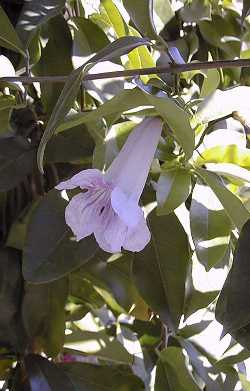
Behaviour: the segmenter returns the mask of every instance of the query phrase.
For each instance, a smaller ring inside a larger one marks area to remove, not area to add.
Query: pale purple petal
[[[117,187],[112,191],[111,196],[111,203],[112,207],[117,214],[124,223],[130,227],[136,226],[143,215],[142,209],[141,209],[136,201],[130,197],[129,197],[119,188]]]
[[[159,118],[153,117],[155,118],[146,118],[137,126],[133,129],[121,150],[104,175],[105,179],[117,186],[124,192],[129,195],[132,195],[136,202],[138,201],[143,190],[154,155],[158,143],[160,138],[162,127],[162,122]]]
[[[66,208],[65,213],[65,219],[67,224],[72,230],[76,237],[77,241],[92,234],[96,227],[99,223],[100,218],[99,217],[98,204],[92,203],[88,194],[86,193],[80,193],[73,197]]]
[[[144,216],[140,221],[136,227],[130,228],[128,229],[125,241],[124,240],[123,248],[128,250],[130,251],[137,252],[142,251],[147,244],[148,244],[151,238],[151,234],[145,221]]]
[[[102,186],[104,181],[102,172],[96,169],[88,169],[80,172],[68,180],[60,183],[56,186],[56,189],[61,190],[73,189],[77,187],[79,187],[83,189],[87,189],[92,188],[96,186]]]
[[[120,252],[124,242],[127,230],[127,226],[115,213],[110,206],[105,209],[102,215],[102,223],[95,230],[94,234],[97,241],[100,247],[109,252],[115,253]]]

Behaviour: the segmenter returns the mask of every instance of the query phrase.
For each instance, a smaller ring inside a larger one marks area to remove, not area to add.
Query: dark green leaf
[[[180,15],[183,21],[188,23],[192,22],[196,22],[196,23],[202,20],[211,18],[211,5],[206,1],[208,0],[192,0],[192,2],[185,2],[184,8],[183,6],[180,11]]]
[[[5,191],[10,189],[16,186],[24,177],[32,172],[35,162],[35,149],[31,147],[30,143],[26,141],[23,137],[19,136],[18,137],[11,136],[0,139],[0,191]]]
[[[68,279],[64,278],[48,284],[44,284],[40,285],[27,283],[25,286],[25,292],[22,305],[22,314],[24,326],[28,336],[33,343],[39,347],[48,355],[54,357],[59,354],[62,349],[64,341],[65,325],[65,312],[64,308],[68,292]]]
[[[0,34],[0,45],[4,47],[12,50],[21,54],[26,57],[26,54],[21,41],[20,40],[15,30],[8,17],[1,6],[0,7],[0,23],[1,27]]]
[[[242,22],[249,14],[250,10],[250,0],[243,0],[242,18]]]
[[[144,391],[144,386],[140,379],[134,375],[132,373],[128,367],[124,366],[100,366],[82,363],[72,363],[70,364],[64,364],[59,366],[70,379],[73,384],[77,390],[88,391],[105,391],[103,390],[112,391]]]
[[[242,229],[234,256],[233,264],[219,297],[216,308],[216,319],[223,324],[224,330],[232,335],[243,346],[249,349],[250,347],[250,309],[248,295],[250,280],[250,265],[249,261],[250,243],[249,239],[250,231],[250,220],[248,220]]]
[[[66,226],[64,214],[67,203],[61,197],[59,191],[53,190],[42,199],[33,212],[28,228],[28,232],[26,240],[26,244],[24,249],[23,268],[23,275],[26,280],[35,283],[43,283],[55,280],[67,274],[73,270],[87,262],[94,254],[98,247],[93,237],[89,237],[79,242],[74,241],[70,228]]]
[[[47,26],[47,37],[48,41],[41,53],[41,57],[38,63],[32,67],[32,72],[38,76],[57,76],[60,68],[60,75],[69,75],[72,71],[73,68],[71,59],[72,43],[71,35],[67,24],[65,20],[62,16],[57,16],[48,21]],[[41,100],[48,119],[59,97],[63,87],[63,83],[41,83]]]
[[[76,391],[76,388],[66,374],[57,366],[52,362],[47,360],[47,359],[35,354],[30,354],[25,357],[25,367],[27,371],[30,385],[32,391],[57,391],[61,390],[66,391]]]
[[[24,340],[20,342],[19,337],[23,338],[21,331],[20,316],[19,318],[20,308],[19,309],[20,302],[20,298],[22,294],[22,286],[21,265],[20,252],[10,248],[0,248],[0,305],[1,309],[0,318],[0,342],[1,346],[11,347],[12,349],[17,350],[26,342]]]
[[[18,21],[17,27],[17,31],[19,35],[27,48],[28,47],[33,37],[38,29],[46,22],[51,18],[59,14],[63,8],[65,4],[65,0],[34,0],[30,1],[25,1]]]
[[[176,329],[183,311],[186,275],[189,262],[189,248],[187,236],[183,228],[175,214],[171,214],[166,216],[157,217],[154,210],[149,217],[149,224],[152,236],[150,244],[141,252],[136,254],[134,260],[133,271],[137,287],[143,298],[153,310],[159,314],[161,318],[168,326],[174,330]]]

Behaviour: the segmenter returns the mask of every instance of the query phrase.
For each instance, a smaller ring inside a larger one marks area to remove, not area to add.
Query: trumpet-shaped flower
[[[150,167],[161,134],[162,124],[160,118],[146,118],[132,131],[121,150],[105,173],[95,169],[84,170],[74,176],[70,179],[60,183],[56,188],[61,191],[78,187],[85,190],[72,198],[65,210],[65,219],[75,235],[77,242],[93,233],[99,245],[103,250],[113,253],[121,251],[121,247],[131,251],[141,251],[150,240],[151,235],[146,223],[143,212],[138,203],[146,181]]]

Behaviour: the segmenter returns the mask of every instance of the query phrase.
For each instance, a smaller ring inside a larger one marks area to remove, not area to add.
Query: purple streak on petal
[[[61,190],[73,189],[79,186],[83,189],[87,189],[92,188],[95,186],[102,186],[103,182],[103,175],[100,170],[94,169],[88,169],[80,172],[68,180],[60,183],[56,186],[56,189]]]
[[[121,150],[104,175],[105,179],[117,186],[128,195],[130,195],[138,202],[144,187],[148,174],[161,133],[162,127],[162,121],[158,118],[146,118],[137,126],[133,129]]]
[[[112,207],[119,217],[127,226],[132,227],[137,225],[139,221],[143,216],[143,213],[141,208],[139,207],[137,202],[132,198],[127,196],[120,188],[116,187],[115,187],[111,194],[111,203]]]
[[[123,244],[123,248],[129,250],[129,251],[138,252],[143,250],[144,248],[149,242],[151,238],[151,235],[145,220],[144,216],[140,221],[136,227],[130,228],[128,229],[127,233],[126,238]]]

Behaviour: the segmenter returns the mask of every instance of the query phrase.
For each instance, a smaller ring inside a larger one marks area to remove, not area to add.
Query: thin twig
[[[226,60],[206,62],[196,62],[184,64],[169,64],[165,66],[153,67],[146,68],[125,70],[123,71],[106,72],[94,74],[88,74],[83,77],[83,81],[86,80],[96,80],[103,79],[122,78],[133,77],[143,75],[163,74],[170,73],[177,74],[182,72],[205,69],[227,68],[250,67],[250,59],[241,59],[237,60]],[[37,76],[33,77],[23,76],[15,77],[1,77],[0,82],[20,82],[28,84],[35,82],[46,83],[44,82],[53,83],[63,83],[67,81],[67,76]]]

